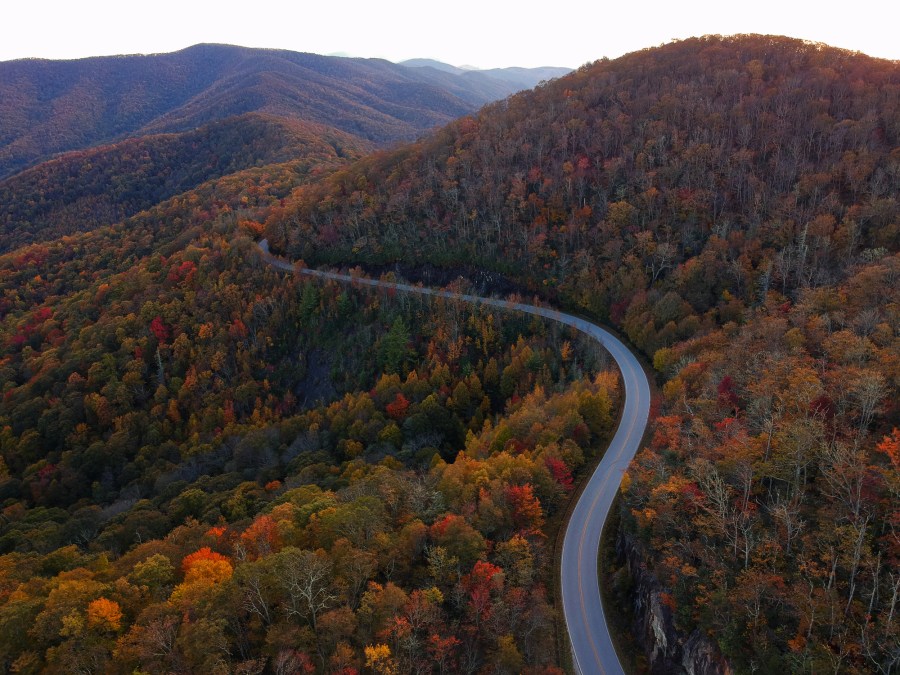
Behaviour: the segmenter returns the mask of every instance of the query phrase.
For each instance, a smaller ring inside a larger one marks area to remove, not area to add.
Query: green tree
[[[380,340],[377,355],[377,364],[384,372],[401,374],[406,370],[409,360],[414,356],[410,346],[410,333],[402,317],[397,317],[393,323],[388,333]]]

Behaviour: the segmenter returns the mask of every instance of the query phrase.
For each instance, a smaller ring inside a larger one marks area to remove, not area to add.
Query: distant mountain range
[[[509,93],[532,88],[541,82],[561,77],[571,72],[570,68],[549,66],[532,68],[510,67],[504,68],[480,69],[469,67],[458,67],[435,60],[422,58],[403,61],[401,65],[413,68],[430,68],[462,77],[472,82],[481,80],[494,81],[498,80],[507,84],[512,89]]]
[[[92,147],[130,137],[189,130],[214,121],[253,112],[323,124],[379,145],[414,139],[426,130],[438,126],[545,78],[545,70],[505,69],[472,72],[433,67],[411,67],[377,59],[343,58],[279,50],[257,49],[204,43],[170,54],[98,57],[67,61],[28,59],[0,63],[0,177],[7,176],[61,152]]]

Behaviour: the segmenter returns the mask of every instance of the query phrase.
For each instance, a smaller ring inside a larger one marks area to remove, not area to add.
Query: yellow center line
[[[622,438],[615,458],[597,490],[587,514],[593,513],[599,499],[604,491],[611,475],[613,466],[620,460],[633,432],[638,417],[636,413],[631,418],[628,430]],[[577,564],[577,573],[581,612],[585,626],[589,625],[586,611],[585,594],[582,581],[581,564],[583,557],[583,548],[587,533],[589,520],[586,518],[579,541]],[[596,662],[602,674],[606,672],[601,661],[598,648],[590,632],[586,631]],[[633,384],[635,379],[633,371],[629,370]],[[624,370],[621,363],[620,370]],[[625,386],[626,392],[629,387]]]

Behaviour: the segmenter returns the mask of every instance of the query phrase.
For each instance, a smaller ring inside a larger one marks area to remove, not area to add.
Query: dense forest
[[[115,223],[211,180],[250,168],[304,159],[306,170],[322,173],[371,150],[372,145],[354,136],[321,125],[257,114],[248,114],[213,123],[187,132],[147,136],[93,149],[68,153],[0,182],[0,251],[8,251],[36,241],[52,240],[77,231],[87,231]]]
[[[553,542],[561,513],[580,470],[592,461],[613,424],[619,384],[595,346],[546,322],[452,303],[318,283],[276,271],[263,263],[251,238],[261,232],[260,215],[277,205],[299,181],[314,179],[302,159],[216,179],[118,224],[23,247],[0,257],[5,282],[0,325],[0,428],[2,523],[0,530],[0,656],[5,671],[20,672],[358,672],[475,672],[488,666],[499,672],[557,672],[556,613],[551,603]]]
[[[742,36],[692,39],[586,66],[572,75],[492,105],[394,153],[375,154],[319,183],[299,189],[267,218],[266,235],[290,256],[308,262],[417,260],[448,264],[471,261],[506,274],[534,292],[617,325],[654,365],[663,388],[656,434],[631,471],[623,505],[623,537],[643,542],[643,557],[667,589],[665,599],[678,628],[711,636],[738,672],[891,672],[900,662],[897,436],[900,350],[897,289],[900,264],[900,69],[896,63],[786,38]]]
[[[178,134],[152,136],[61,157],[0,182],[0,654],[0,669],[11,672],[464,673],[558,673],[566,658],[554,590],[554,545],[571,494],[604,447],[622,395],[606,356],[571,332],[531,317],[287,275],[265,265],[254,242],[265,236],[280,253],[307,264],[369,269],[487,270],[510,287],[616,326],[651,363],[659,385],[652,430],[623,482],[618,536],[660,584],[659,600],[679,634],[706,636],[735,672],[895,672],[900,662],[900,409],[900,67],[895,63],[783,37],[695,38],[597,63],[458,120],[413,144],[356,159],[367,147],[318,126],[250,115]],[[609,571],[611,592],[628,599],[633,581],[623,567]],[[192,129],[208,111],[187,107],[172,116]],[[251,77],[220,86],[225,100],[248,83]],[[651,656],[649,668],[673,667]]]

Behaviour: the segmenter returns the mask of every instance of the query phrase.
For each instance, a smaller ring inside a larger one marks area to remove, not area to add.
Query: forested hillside
[[[372,150],[372,145],[356,137],[322,125],[261,115],[253,113],[213,123],[188,132],[147,136],[89,150],[71,152],[0,182],[0,251],[8,251],[32,242],[55,239],[63,235],[113,224],[178,194],[186,192],[209,180],[250,168],[302,159],[302,168],[323,173]]]
[[[409,68],[378,59],[353,59],[283,51],[205,44],[168,54],[99,57],[69,61],[28,59],[0,63],[0,179],[63,151],[88,148],[134,136],[192,130],[199,126],[252,112],[324,124],[377,144],[414,140],[424,131],[471,112],[487,102],[500,99],[522,88],[517,84],[481,74],[463,77],[430,69]]]
[[[692,39],[586,66],[572,75],[493,105],[397,152],[374,155],[315,185],[300,188],[266,220],[266,236],[290,257],[319,261],[469,263],[500,271],[565,306],[579,309],[616,324],[653,363],[663,386],[655,435],[628,475],[623,506],[623,537],[641,546],[645,563],[666,589],[659,597],[681,633],[710,635],[738,672],[891,672],[900,662],[897,426],[900,365],[898,274],[900,270],[900,65],[786,37],[739,36]]]
[[[558,673],[566,647],[556,629],[552,546],[578,479],[603,449],[621,399],[618,379],[594,345],[538,319],[287,275],[265,265],[254,242],[264,236],[291,260],[371,269],[488,270],[500,289],[517,288],[616,325],[655,367],[660,387],[651,435],[624,480],[619,541],[656,580],[660,620],[679,634],[647,659],[652,669],[672,668],[687,635],[708,637],[735,672],[894,672],[900,663],[900,449],[900,207],[900,67],[895,63],[785,38],[742,36],[688,40],[598,63],[458,120],[414,144],[352,160],[367,148],[334,127],[378,142],[409,136],[472,107],[420,80],[396,79],[389,64],[206,45],[172,55],[65,63],[14,62],[0,79],[0,156],[8,172],[53,152],[137,133],[172,131],[60,157],[0,182],[0,665],[3,672]],[[303,100],[330,128],[282,119]],[[613,571],[610,591],[634,602],[625,567]],[[50,95],[50,105],[35,96],[38,81]]]
[[[10,672],[342,672],[513,672],[558,673],[555,613],[550,596],[554,534],[579,470],[600,450],[613,422],[619,385],[594,346],[536,319],[310,281],[278,272],[263,263],[254,244],[265,216],[296,188],[333,164],[302,159],[233,173],[157,204],[120,223],[30,244],[0,255],[0,455],[0,553],[0,664]]]

